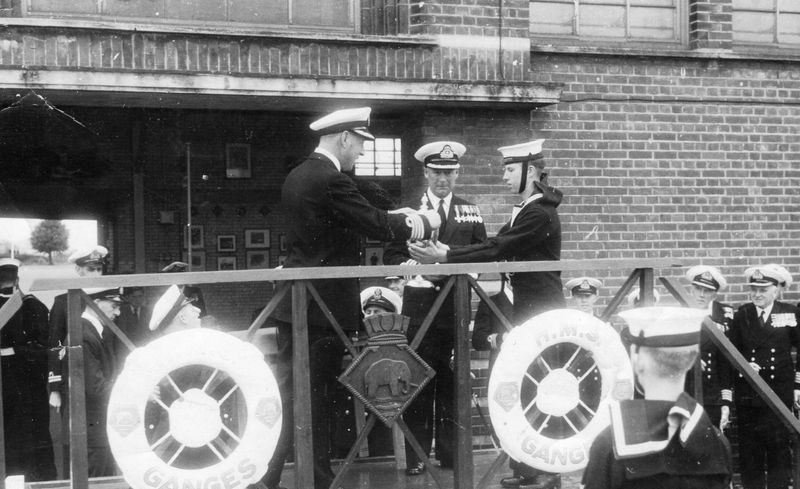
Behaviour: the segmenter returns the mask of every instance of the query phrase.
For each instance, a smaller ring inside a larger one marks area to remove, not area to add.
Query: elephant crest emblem
[[[364,320],[368,336],[367,345],[338,379],[357,398],[386,425],[391,427],[397,418],[435,374],[432,368],[425,363],[408,345],[405,333],[409,321],[408,317],[392,313],[372,315]]]

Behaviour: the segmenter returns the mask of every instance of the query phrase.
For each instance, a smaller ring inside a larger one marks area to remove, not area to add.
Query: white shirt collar
[[[448,216],[448,213],[453,194],[451,192],[445,197],[441,199],[434,195],[428,188],[427,192],[429,204],[432,210],[438,210],[439,202],[440,200],[444,202],[444,211],[446,216]]]
[[[338,158],[328,151],[322,148],[318,147],[313,151],[315,152],[323,155],[330,159],[333,163],[338,171],[341,171],[341,165],[338,159]]]
[[[538,193],[532,195],[526,199],[520,204],[518,205],[520,208],[524,208],[526,206],[530,203],[535,201],[544,196],[543,195],[542,193]]]
[[[764,317],[766,322],[769,317],[772,309],[774,305],[774,301],[771,305],[764,309],[762,309],[756,306],[757,312],[757,316],[761,317],[760,316],[762,311],[764,312]]]
[[[503,291],[510,303],[513,304],[514,300],[513,294],[513,290],[509,283],[505,283],[507,284],[504,284],[504,288]]]
[[[99,336],[102,338],[102,334],[104,326],[102,322],[93,313],[88,310],[86,310],[82,313],[81,317],[85,319],[91,323],[97,331]]]

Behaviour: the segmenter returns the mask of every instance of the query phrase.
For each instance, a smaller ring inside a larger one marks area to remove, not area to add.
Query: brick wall
[[[531,127],[536,137],[547,137],[552,182],[564,190],[566,197],[561,212],[565,232],[563,258],[674,257],[691,264],[703,262],[719,266],[733,284],[723,298],[737,305],[745,300],[742,272],[747,265],[763,262],[782,262],[799,279],[798,249],[794,244],[800,236],[799,206],[800,112],[800,65],[796,63],[683,59],[640,59],[562,55],[538,55],[534,67],[537,79],[565,83],[563,103],[531,113]],[[785,296],[793,302],[800,297],[795,286]]]

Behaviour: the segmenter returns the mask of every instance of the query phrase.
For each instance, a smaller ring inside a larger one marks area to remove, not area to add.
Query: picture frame
[[[217,252],[236,252],[236,235],[217,235]]]
[[[189,260],[188,252],[184,251],[182,257],[182,261],[190,264],[191,271],[206,271],[206,255],[205,251],[192,251],[191,258],[191,264]]]
[[[226,143],[226,177],[230,179],[242,179],[251,177],[251,151],[250,144],[244,143]]]
[[[252,229],[250,230],[245,230],[245,248],[256,248],[254,249],[270,248],[270,229]]]
[[[190,243],[192,249],[204,249],[204,231],[202,225],[192,225],[190,226],[184,227],[184,249],[188,249]]]
[[[383,247],[365,247],[364,258],[364,264],[368,266],[374,266],[383,265],[383,254],[384,250]]]
[[[246,269],[265,269],[270,268],[270,252],[267,248],[263,250],[250,250],[246,252]]]
[[[237,269],[236,264],[236,256],[218,256],[217,259],[217,270],[222,271],[228,271]]]
[[[279,251],[282,252],[286,252],[288,247],[287,248],[286,236],[285,234],[281,234],[280,236],[279,234]]]

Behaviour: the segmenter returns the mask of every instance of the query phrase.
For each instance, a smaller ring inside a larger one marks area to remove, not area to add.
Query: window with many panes
[[[736,44],[763,45],[778,47],[800,46],[800,0],[733,0],[733,39]]]
[[[112,17],[116,20],[167,22],[237,23],[283,28],[304,27],[352,31],[355,27],[354,16],[357,0],[68,0],[27,0],[27,12],[32,15],[46,14],[50,16],[91,17]]]
[[[608,42],[679,43],[683,42],[684,21],[686,0],[535,0],[530,2],[530,31],[532,35],[548,38],[553,42],[557,42],[557,37],[566,40]]]
[[[356,175],[363,176],[394,177],[401,176],[401,138],[384,138],[378,137],[373,141],[365,141],[364,148],[364,153],[356,162],[355,171]]]

